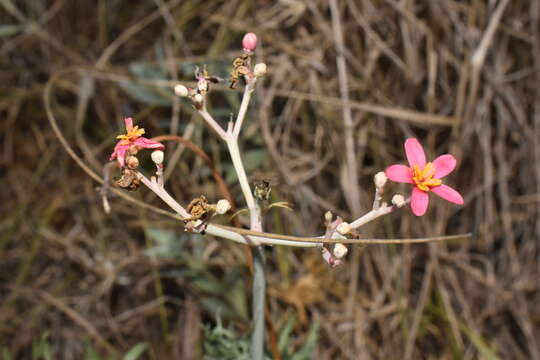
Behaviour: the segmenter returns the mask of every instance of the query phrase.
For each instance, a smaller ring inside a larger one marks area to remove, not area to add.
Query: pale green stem
[[[262,227],[260,224],[260,211],[257,210],[257,207],[252,193],[250,187],[245,170],[242,162],[237,139],[233,136],[227,136],[226,141],[234,167],[236,171],[239,183],[247,205],[249,211],[250,217],[250,226],[254,231],[253,227],[261,226],[261,229],[256,231],[261,231]]]
[[[265,317],[265,297],[266,293],[265,288],[266,284],[265,277],[265,259],[263,246],[253,247],[253,282],[252,291],[253,295],[252,304],[252,314],[253,328],[251,338],[251,359],[258,360],[264,360],[264,349]]]
[[[226,133],[223,129],[213,118],[207,111],[204,107],[203,109],[199,110],[199,113],[204,119],[211,128],[224,140],[228,137]]]
[[[256,77],[246,84],[245,90],[244,91],[244,95],[240,107],[237,118],[235,123],[233,135],[236,138],[238,138],[247,110],[251,97],[252,92],[253,94]]]

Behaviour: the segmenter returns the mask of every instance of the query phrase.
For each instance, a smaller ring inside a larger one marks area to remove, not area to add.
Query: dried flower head
[[[126,165],[129,169],[133,170],[137,169],[139,165],[139,161],[137,157],[133,156],[127,156],[125,160],[126,160]]]
[[[203,195],[194,199],[188,204],[187,210],[191,216],[190,221],[195,220],[204,220],[213,210],[212,205],[209,204],[207,198]]]

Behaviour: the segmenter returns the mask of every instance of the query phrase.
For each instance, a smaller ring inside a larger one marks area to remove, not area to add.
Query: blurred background
[[[172,97],[172,85],[178,81],[190,85],[195,66],[206,64],[209,73],[227,79],[244,33],[253,30],[261,40],[254,59],[267,63],[269,72],[258,86],[242,132],[241,151],[251,180],[268,179],[272,186],[271,201],[287,201],[294,210],[272,209],[265,217],[266,231],[304,236],[318,235],[324,232],[323,216],[327,209],[349,221],[354,219],[345,169],[343,106],[336,62],[339,53],[346,62],[362,213],[370,209],[373,199],[373,175],[391,164],[404,162],[403,140],[415,136],[424,144],[429,159],[448,152],[458,157],[458,167],[446,181],[464,195],[466,205],[459,207],[433,196],[427,215],[417,219],[408,207],[361,228],[365,237],[399,238],[474,233],[470,239],[427,245],[351,247],[345,264],[331,270],[316,249],[267,248],[268,316],[266,347],[270,359],[540,359],[540,262],[540,144],[540,0],[339,0],[333,19],[329,1],[179,0],[1,0],[0,5],[0,215],[0,357],[4,359],[248,359],[251,281],[249,252],[244,246],[221,239],[184,233],[181,222],[110,195],[111,213],[105,214],[98,184],[71,159],[54,133],[46,113],[47,106],[69,144],[90,169],[101,175],[118,135],[123,132],[123,116],[133,116],[149,137],[177,133],[202,148],[226,183],[239,209],[244,204],[226,148],[205,126],[186,100]],[[212,203],[224,197],[206,161],[189,147],[166,142],[167,188],[183,204],[204,193]],[[238,110],[242,89],[230,90],[226,83],[212,87],[209,110],[222,125]],[[166,209],[146,188],[131,194],[141,201]],[[343,30],[344,50],[336,52],[336,25]],[[396,184],[388,193],[410,191]],[[150,172],[149,153],[142,165]]]

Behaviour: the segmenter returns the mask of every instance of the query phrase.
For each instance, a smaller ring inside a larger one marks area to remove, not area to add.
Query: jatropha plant
[[[194,89],[178,83],[174,88],[174,93],[190,102],[207,124],[227,146],[249,214],[249,230],[215,224],[212,220],[214,216],[227,213],[231,208],[229,201],[223,199],[211,204],[203,194],[184,207],[167,192],[163,177],[165,147],[162,143],[143,137],[145,130],[133,125],[133,119],[125,118],[126,133],[118,136],[118,140],[110,159],[117,162],[121,174],[115,185],[128,190],[135,190],[142,184],[153,192],[181,217],[185,225],[185,230],[194,233],[211,235],[252,246],[254,251],[253,298],[252,314],[253,326],[251,341],[251,359],[264,359],[264,314],[265,286],[263,245],[276,245],[320,248],[323,259],[332,267],[341,265],[348,251],[346,244],[401,243],[412,243],[463,237],[459,236],[446,236],[435,238],[409,239],[360,239],[358,228],[381,216],[389,214],[410,204],[413,213],[419,217],[426,213],[429,201],[428,193],[432,192],[444,199],[456,204],[463,204],[463,198],[458,192],[442,182],[442,178],[452,172],[456,165],[456,159],[448,154],[439,156],[432,162],[426,162],[425,152],[418,140],[411,138],[405,141],[404,148],[409,165],[392,165],[374,176],[375,195],[372,209],[362,216],[349,222],[328,212],[324,216],[325,234],[315,237],[299,237],[265,233],[261,212],[270,192],[268,184],[253,186],[249,182],[243,163],[238,141],[250,101],[258,80],[267,74],[267,66],[263,63],[253,64],[253,56],[258,41],[255,34],[249,33],[243,37],[241,54],[233,60],[229,86],[234,89],[243,83],[244,87],[243,99],[235,119],[228,122],[225,129],[212,117],[207,108],[207,97],[213,84],[222,81],[217,77],[209,75],[205,67],[196,69],[195,76],[198,83]],[[394,193],[389,204],[382,200],[387,180],[411,184],[413,188],[410,198]],[[156,167],[155,175],[148,178],[139,168],[138,152],[145,149],[152,150],[151,158]]]

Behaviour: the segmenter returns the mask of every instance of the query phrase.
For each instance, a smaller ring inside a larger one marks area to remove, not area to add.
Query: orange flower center
[[[433,187],[440,186],[443,182],[439,179],[432,179],[435,173],[435,169],[434,165],[430,162],[428,162],[421,171],[419,165],[414,165],[412,169],[412,179],[415,184],[420,190],[425,191],[429,191]]]
[[[142,128],[139,129],[137,125],[132,128],[127,130],[127,133],[122,135],[117,136],[117,139],[122,140],[123,144],[128,144],[135,140],[141,136],[145,133],[145,130]]]

